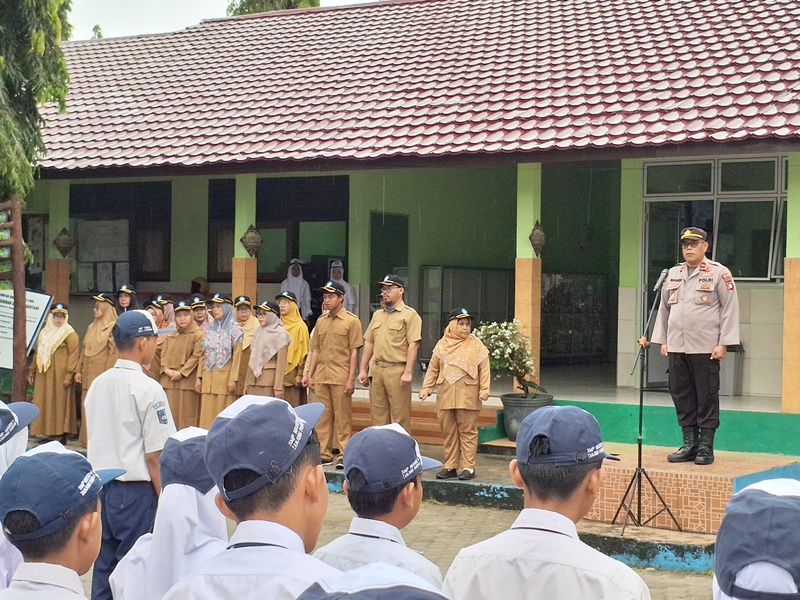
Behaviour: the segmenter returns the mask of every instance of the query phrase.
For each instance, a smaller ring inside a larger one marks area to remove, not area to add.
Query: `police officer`
[[[700,228],[688,227],[681,231],[680,238],[684,262],[671,268],[661,290],[661,302],[652,338],[653,342],[661,344],[661,355],[669,357],[669,387],[683,434],[683,446],[668,457],[669,462],[694,462],[701,465],[708,465],[714,462],[713,445],[715,432],[719,425],[719,383],[720,361],[726,357],[726,346],[739,344],[739,309],[735,285],[730,272],[724,265],[707,259],[705,255],[709,245],[706,232]]]
[[[358,380],[361,384],[370,387],[370,400],[373,425],[385,425],[391,422],[399,423],[407,432],[411,431],[410,415],[412,374],[421,338],[421,319],[418,313],[403,302],[404,282],[400,277],[390,274],[377,284],[381,287],[381,295],[384,307],[375,312],[364,336],[365,341]],[[371,370],[369,364],[374,354],[374,359]]]

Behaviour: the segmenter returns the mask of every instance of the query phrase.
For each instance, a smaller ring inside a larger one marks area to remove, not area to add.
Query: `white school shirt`
[[[303,542],[299,535],[287,527],[273,522],[254,520],[240,523],[231,538],[228,548],[202,566],[192,575],[180,581],[164,596],[163,600],[270,600],[293,599],[318,579],[334,577],[342,573],[305,553]]]
[[[158,382],[144,374],[140,364],[119,358],[114,366],[97,377],[88,391],[85,404],[88,432],[87,458],[95,469],[126,469],[126,473],[119,477],[118,481],[151,481],[144,454],[162,450],[167,439],[177,431],[166,394]]]
[[[80,578],[75,571],[59,565],[47,563],[31,563],[23,562],[17,569],[9,587],[0,592],[0,600],[85,600],[86,598]]]
[[[353,517],[348,533],[336,539],[314,552],[313,556],[333,567],[342,571],[349,571],[371,563],[379,562],[393,565],[414,573],[439,589],[442,585],[442,576],[439,567],[416,551],[407,547],[399,529],[385,521]]]
[[[509,598],[560,600],[590,599],[619,600],[650,600],[650,593],[644,581],[629,567],[599,552],[579,540],[575,523],[559,513],[537,509],[524,509],[510,529],[484,541],[460,550],[444,579],[443,590],[452,600],[469,600]]]

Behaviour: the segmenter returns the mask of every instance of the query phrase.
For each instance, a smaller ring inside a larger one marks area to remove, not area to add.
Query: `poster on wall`
[[[28,268],[29,274],[39,274],[43,272],[44,256],[44,241],[45,237],[44,226],[44,220],[40,217],[31,217],[28,222],[28,235],[26,240],[33,257],[33,262]]]
[[[110,221],[78,221],[78,260],[83,263],[109,261],[116,262],[129,261],[128,219]]]
[[[13,290],[0,290],[0,369],[12,370],[13,366],[13,323],[14,301]],[[26,290],[26,347],[29,353],[44,322],[53,296],[42,293]]]
[[[97,292],[110,292],[114,291],[113,270],[112,262],[101,262],[97,264],[96,272]]]

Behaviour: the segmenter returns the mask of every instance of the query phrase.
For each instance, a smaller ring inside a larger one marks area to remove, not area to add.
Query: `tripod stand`
[[[657,516],[666,511],[679,531],[683,530],[674,515],[642,464],[643,405],[647,355],[646,351],[650,344],[647,337],[660,297],[660,290],[669,269],[664,269],[654,289],[656,294],[651,306],[642,336],[638,341],[639,349],[631,375],[639,363],[639,402],[637,448],[637,467],[630,481],[612,520],[612,524],[616,522],[621,511],[625,509],[625,518],[623,522],[620,536],[624,534],[629,519],[634,526],[643,526],[654,520]],[[663,507],[643,522],[642,518],[642,496],[643,478],[647,482]],[[633,509],[634,499],[636,502],[635,513]]]

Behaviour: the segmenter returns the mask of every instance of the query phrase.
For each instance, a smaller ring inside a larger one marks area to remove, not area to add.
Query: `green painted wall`
[[[468,267],[513,268],[516,244],[516,167],[453,169],[416,169],[359,171],[350,173],[349,282],[357,284],[369,283],[369,228],[371,212],[381,211],[409,215],[409,258],[412,282],[417,285],[420,266],[425,264]]]
[[[787,224],[786,258],[796,258],[800,257],[800,153],[789,153],[788,158]]]
[[[39,180],[32,191],[25,199],[25,213],[48,214],[48,235],[50,239],[45,242],[46,254],[46,259],[63,258],[57,248],[51,242],[63,228],[69,228],[69,181],[43,181]]]
[[[345,257],[347,248],[347,222],[301,222],[299,230],[299,258],[304,261],[310,261],[313,255],[341,256]]]
[[[172,181],[171,259],[171,281],[188,282],[199,276],[207,276],[208,214],[208,179],[204,177],[179,177]]]
[[[544,229],[542,218],[542,165],[538,163],[524,163],[517,166],[516,248],[516,258],[533,258],[535,254],[531,245],[529,238],[537,219]],[[545,244],[549,243],[546,237]]]
[[[643,160],[622,160],[621,165],[619,252],[619,287],[637,288],[639,280],[639,260],[642,244],[643,209],[642,194]]]

